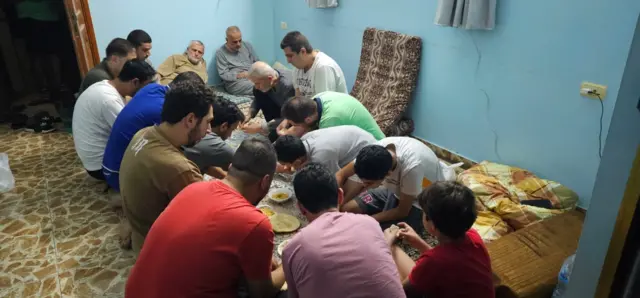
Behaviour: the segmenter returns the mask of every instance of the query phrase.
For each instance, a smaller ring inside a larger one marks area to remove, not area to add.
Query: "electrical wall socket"
[[[607,86],[597,84],[589,82],[583,82],[580,88],[580,92],[581,96],[583,96],[594,99],[600,99],[604,100],[606,96],[607,92]],[[596,92],[598,93],[596,94],[590,94],[584,91],[586,90],[592,90]]]
[[[288,24],[285,22],[281,22],[280,27],[281,29],[286,30],[288,28]]]

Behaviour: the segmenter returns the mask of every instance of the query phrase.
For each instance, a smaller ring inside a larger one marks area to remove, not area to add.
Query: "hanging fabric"
[[[495,24],[496,4],[496,0],[438,0],[438,6],[435,19],[435,24],[443,26],[456,27],[472,30],[473,29],[490,30],[494,28]]]
[[[333,8],[338,6],[338,0],[306,0],[307,4],[312,8]]]

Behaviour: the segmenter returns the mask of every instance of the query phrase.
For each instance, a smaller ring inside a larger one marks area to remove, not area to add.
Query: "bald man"
[[[226,91],[233,95],[246,96],[253,94],[253,84],[248,78],[248,72],[253,63],[259,60],[259,59],[251,44],[242,40],[242,34],[239,28],[235,26],[231,26],[226,31],[226,43],[216,51],[216,65],[218,73],[223,82]]]
[[[202,41],[192,40],[186,50],[183,54],[179,54],[173,55],[166,59],[158,68],[157,72],[160,77],[160,84],[167,85],[173,81],[179,74],[191,71],[196,73],[206,84],[208,81],[208,77],[206,63],[203,58],[205,47]]]
[[[259,61],[253,64],[248,73],[248,78],[254,85],[253,93],[254,99],[251,106],[250,115],[245,123],[241,128],[247,133],[269,133],[269,138],[273,143],[278,137],[276,129],[282,120],[281,115],[281,108],[285,101],[295,95],[295,89],[289,72],[281,72],[273,68],[266,63]],[[266,122],[252,120],[262,110]]]

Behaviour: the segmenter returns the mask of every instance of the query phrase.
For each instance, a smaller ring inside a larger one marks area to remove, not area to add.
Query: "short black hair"
[[[205,83],[201,77],[196,73],[192,71],[187,71],[181,73],[177,75],[169,85],[172,86],[180,82],[185,81],[192,81],[203,84]]]
[[[157,72],[148,63],[143,60],[139,59],[134,59],[126,62],[118,76],[119,81],[128,82],[134,79],[137,79],[142,82],[145,82],[153,79]]]
[[[446,236],[455,239],[463,237],[468,230],[472,227],[477,217],[477,211],[474,193],[467,187],[460,183],[451,181],[441,182],[434,183],[422,191],[418,196],[418,201],[428,221],[432,221],[435,228]]]
[[[106,57],[116,56],[121,57],[126,57],[134,50],[134,46],[127,40],[122,38],[114,38],[108,45],[106,49]]]
[[[243,112],[238,108],[237,104],[227,99],[217,96],[213,102],[214,118],[211,122],[211,127],[217,127],[225,123],[226,123],[230,126],[237,122],[244,122],[245,116]]]
[[[295,97],[291,98],[284,103],[281,110],[282,117],[295,123],[303,123],[307,117],[309,117],[314,114],[317,110],[317,106],[316,102],[312,99],[308,97],[300,96]]]
[[[266,175],[274,175],[277,163],[275,151],[271,142],[261,135],[243,140],[232,158],[228,174],[230,176],[235,177],[246,183],[253,183]]]
[[[318,213],[338,206],[338,198],[339,188],[335,176],[327,169],[322,165],[318,163],[309,163],[297,172],[293,180],[293,185],[296,197],[300,204],[311,213]]]
[[[288,33],[287,33],[280,43],[280,47],[284,50],[285,48],[289,47],[292,52],[296,53],[300,53],[301,49],[304,48],[308,54],[314,50],[312,46],[308,40],[303,34],[298,31],[293,31]]]
[[[215,95],[212,89],[205,85],[196,81],[183,81],[173,85],[166,93],[161,116],[161,121],[171,124],[175,124],[179,122],[190,113],[194,113],[197,119],[202,119],[207,115],[212,105]]]
[[[385,147],[378,145],[370,145],[363,147],[357,155],[354,167],[356,175],[361,179],[374,180],[381,180],[385,178],[392,167],[393,163],[391,154]]]
[[[152,40],[149,34],[145,31],[140,29],[136,29],[136,30],[131,31],[127,37],[127,40],[135,46],[133,47],[138,47],[145,43],[152,43]]]
[[[303,142],[299,137],[291,135],[285,135],[278,137],[274,144],[277,156],[279,162],[291,163],[300,158],[306,156],[307,152]]]

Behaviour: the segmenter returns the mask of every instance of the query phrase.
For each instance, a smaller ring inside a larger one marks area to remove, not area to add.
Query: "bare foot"
[[[122,220],[118,227],[119,241],[119,243],[122,249],[128,250],[132,249],[131,235],[132,231],[130,226],[127,220]]]

